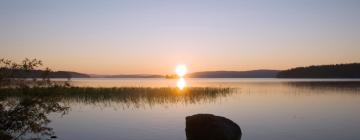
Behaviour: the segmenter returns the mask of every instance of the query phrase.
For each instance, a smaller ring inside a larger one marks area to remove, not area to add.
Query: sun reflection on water
[[[177,87],[181,90],[183,90],[186,86],[186,82],[184,78],[179,78],[177,81]]]

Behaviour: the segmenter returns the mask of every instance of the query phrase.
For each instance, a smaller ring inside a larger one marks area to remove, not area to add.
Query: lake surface
[[[185,79],[184,89],[179,91],[173,96],[163,95],[159,97],[149,97],[126,95],[129,100],[117,99],[90,100],[74,98],[63,100],[64,104],[70,108],[66,114],[53,113],[48,117],[51,121],[48,126],[53,128],[58,140],[82,139],[87,140],[97,140],[101,139],[112,140],[185,140],[185,116],[201,113],[208,113],[226,117],[237,123],[241,128],[243,132],[242,140],[346,140],[360,140],[360,80],[338,79],[255,79]],[[88,87],[176,87],[180,85],[176,79],[72,79],[71,84],[75,86]],[[183,97],[187,88],[195,87],[232,88],[232,90],[225,93],[207,95]]]

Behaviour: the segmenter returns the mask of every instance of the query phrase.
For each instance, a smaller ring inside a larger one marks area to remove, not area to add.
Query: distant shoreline
[[[262,70],[240,71],[207,71],[190,73],[185,76],[187,78],[268,78],[291,79],[351,79],[355,79],[360,78],[360,63],[352,63],[348,64],[324,65],[292,68],[288,70],[268,70],[264,69]],[[88,74],[76,72],[68,71],[53,71],[55,72],[50,72],[49,77],[53,79],[70,78],[126,78],[157,78],[176,79],[176,76],[170,75],[144,74],[130,74],[110,75],[106,75]],[[29,78],[41,78],[42,70],[33,70],[29,72],[26,72],[18,70],[14,70],[14,78],[20,77],[20,78],[25,76]]]

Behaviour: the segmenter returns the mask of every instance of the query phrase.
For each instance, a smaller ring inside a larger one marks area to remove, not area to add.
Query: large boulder
[[[242,135],[241,129],[240,128],[237,124],[230,120],[224,117],[212,115],[213,114],[195,114],[197,115],[187,116],[186,119],[186,130],[185,128],[187,140],[240,140]]]

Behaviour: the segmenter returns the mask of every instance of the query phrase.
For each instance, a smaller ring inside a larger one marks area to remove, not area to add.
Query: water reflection
[[[177,87],[181,90],[183,90],[186,86],[186,82],[184,78],[179,78],[177,81]]]
[[[26,136],[26,138],[34,136],[44,137],[44,135],[51,136],[54,134],[53,129],[46,126],[50,121],[47,116],[51,113],[61,113],[65,115],[72,103],[78,103],[99,105],[113,103],[120,103],[128,107],[134,107],[151,106],[156,104],[177,103],[179,102],[187,104],[188,103],[192,104],[201,102],[201,103],[214,101],[219,97],[228,95],[232,93],[232,89],[228,88],[189,88],[181,90],[174,88],[158,88],[136,87],[112,88],[86,88],[74,87],[68,88],[64,87],[44,88],[38,88],[24,89],[0,89],[0,139],[10,139]]]
[[[348,89],[353,90],[359,90],[360,88],[360,81],[345,81],[339,82],[329,81],[326,81],[322,82],[287,82],[283,84],[286,84],[288,86],[298,88],[315,89],[330,89],[328,90],[335,89],[339,89],[344,90]]]
[[[60,113],[65,116],[69,108],[61,104],[55,99],[32,97],[25,97],[23,98],[8,98],[0,101],[0,139],[6,140],[15,139],[35,139],[38,137],[48,137],[46,138],[54,137],[54,132],[52,128],[47,126],[48,123],[50,123],[50,119],[47,118],[50,113]]]
[[[53,129],[47,126],[50,121],[48,114],[53,113],[66,113],[69,109],[71,111],[68,119],[58,120],[62,123],[52,125],[60,137],[68,139],[75,139],[82,134],[80,130],[67,126],[62,128],[61,125],[75,124],[71,121],[87,124],[83,131],[96,129],[96,133],[89,133],[87,137],[94,137],[102,135],[108,135],[112,124],[115,125],[114,134],[106,138],[121,139],[143,139],[149,136],[157,137],[166,134],[171,134],[170,138],[181,139],[183,134],[174,132],[183,132],[183,116],[203,112],[212,112],[219,115],[226,112],[226,116],[233,119],[247,129],[247,139],[261,139],[265,137],[257,135],[259,132],[274,136],[282,136],[282,133],[266,132],[265,128],[274,127],[282,131],[293,134],[298,132],[292,131],[293,127],[286,124],[300,123],[299,125],[308,123],[314,124],[307,118],[317,118],[317,124],[327,124],[325,125],[315,125],[309,128],[315,128],[322,130],[321,126],[327,126],[328,122],[321,119],[325,117],[347,128],[357,128],[348,130],[358,130],[358,125],[351,127],[354,122],[347,124],[341,121],[348,119],[358,122],[358,114],[355,108],[358,104],[360,92],[360,82],[261,82],[240,82],[229,80],[218,81],[204,80],[200,81],[203,87],[193,87],[198,85],[190,79],[177,80],[177,87],[127,87],[107,88],[79,87],[63,88],[59,87],[51,88],[35,88],[23,90],[11,89],[0,89],[0,138],[5,140],[1,135],[15,137],[20,136],[24,133],[29,133],[43,135],[47,138],[54,133]],[[102,127],[107,131],[98,131],[99,123],[93,124],[98,120],[110,120],[102,122]],[[145,130],[140,132],[127,133],[130,128]],[[116,108],[120,104],[124,110],[108,110],[105,108]],[[156,130],[160,128],[157,132],[152,131],[146,136],[140,134],[151,130]],[[161,110],[173,104],[179,104],[174,108]],[[170,85],[175,86],[176,80],[167,81]],[[83,112],[82,107],[90,107],[90,109]],[[77,115],[87,119],[76,119]],[[350,136],[358,134],[348,131]],[[258,120],[268,120],[260,124]],[[232,87],[237,88],[223,88],[219,86]],[[294,120],[300,116],[303,120]],[[302,132],[308,132],[304,126]],[[97,110],[94,106],[99,107],[102,111]],[[287,119],[289,114],[295,116]],[[141,121],[145,123],[140,125],[136,125]],[[160,118],[158,122],[153,118]],[[191,82],[189,87],[186,82]],[[88,112],[94,113],[93,117]],[[65,130],[73,131],[72,134]],[[285,124],[279,127],[277,124]],[[171,130],[172,126],[177,129]],[[333,119],[339,117],[340,120]],[[94,118],[95,122],[89,118]],[[165,132],[163,129],[170,130]]]

